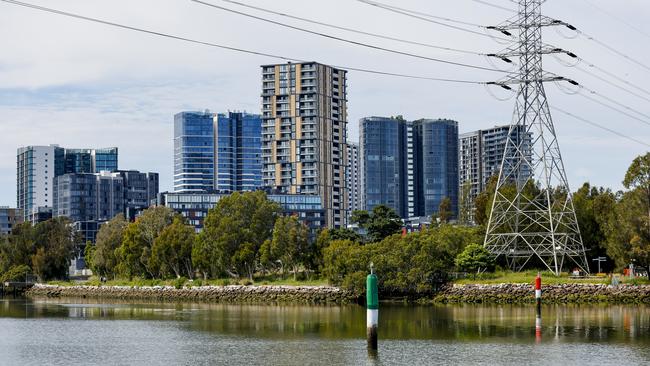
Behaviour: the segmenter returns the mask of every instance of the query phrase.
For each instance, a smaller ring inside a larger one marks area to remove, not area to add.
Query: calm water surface
[[[534,307],[508,306],[417,306],[382,305],[380,309],[380,348],[377,355],[367,354],[365,336],[365,309],[359,306],[277,306],[106,302],[82,299],[42,300],[8,299],[0,299],[0,365],[7,365],[259,365],[498,365],[650,365],[650,308],[633,306],[547,306],[543,308],[541,329],[536,333]]]

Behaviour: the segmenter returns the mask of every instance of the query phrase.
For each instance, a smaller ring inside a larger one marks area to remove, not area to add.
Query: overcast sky
[[[260,65],[282,61],[142,34],[46,13],[0,2],[0,205],[16,205],[16,150],[19,146],[56,144],[73,148],[118,146],[120,168],[160,172],[161,190],[172,190],[173,150],[173,114],[183,110],[242,110],[259,113],[261,85]],[[363,48],[230,14],[186,0],[25,0],[36,4],[130,25],[205,41],[330,64],[434,77],[487,81],[500,77],[498,73],[458,67]],[[482,86],[444,83],[365,74],[352,71],[348,75],[349,137],[358,141],[358,119],[369,115],[404,115],[407,119],[448,117],[459,121],[461,133],[510,122],[515,99],[499,102]],[[239,0],[247,3],[317,20],[426,43],[490,53],[507,47],[490,39],[395,14],[351,0]],[[644,147],[556,112],[553,117],[572,191],[585,181],[617,190],[632,159],[648,150]],[[568,22],[635,59],[645,63],[648,55],[650,3],[646,0],[549,0],[544,6],[545,14]],[[546,29],[544,41],[575,52],[584,59],[640,87],[649,89],[650,71],[616,55],[584,37],[569,39],[571,31]],[[575,95],[566,94],[553,84],[547,84],[549,103],[643,141],[650,142],[650,126]],[[480,24],[497,24],[513,14],[469,0],[382,0],[398,6]],[[488,67],[492,66],[481,56],[458,54],[339,31],[243,9],[217,0],[206,1],[343,37],[428,56]],[[649,115],[648,100],[633,96],[548,56],[545,60],[546,70],[575,79],[585,86]],[[509,0],[486,0],[507,7],[515,7]],[[594,7],[590,3],[625,21],[627,25]],[[647,99],[650,95],[627,85]],[[507,96],[499,90],[490,90],[500,96]]]

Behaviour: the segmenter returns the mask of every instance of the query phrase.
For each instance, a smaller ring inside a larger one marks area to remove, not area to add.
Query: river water
[[[0,298],[0,365],[285,365],[529,365],[650,365],[650,306],[543,306],[541,327],[536,330],[535,306],[482,306],[472,305],[434,306],[380,305],[379,350],[376,355],[367,353],[365,335],[365,308],[358,306],[320,306],[141,303],[79,299],[33,300]]]

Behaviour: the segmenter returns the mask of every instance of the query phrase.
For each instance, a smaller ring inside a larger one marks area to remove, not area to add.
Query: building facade
[[[206,192],[214,190],[214,164],[215,160],[214,133],[214,119],[216,115],[207,110],[203,112],[182,112],[174,115],[174,192]]]
[[[62,216],[67,217],[73,222],[84,221],[108,221],[120,213],[124,213],[124,180],[119,174],[103,172],[98,174],[80,173],[64,174],[54,179],[54,193],[53,216],[58,217]]]
[[[340,227],[344,225],[348,207],[346,189],[345,169],[347,164],[347,116],[346,71],[313,62],[293,64],[262,65],[262,180],[264,186],[288,194],[304,194],[319,195],[325,214],[326,222],[329,227]]]
[[[347,219],[347,223],[349,223],[351,214],[353,211],[361,209],[361,195],[362,177],[360,163],[360,153],[359,144],[348,142],[347,149],[346,179],[348,210]]]
[[[20,209],[0,206],[0,235],[6,235],[10,234],[13,228],[18,224],[23,223],[23,215]]]
[[[189,225],[193,225],[198,233],[203,229],[203,223],[210,209],[216,206],[220,199],[227,196],[227,194],[221,193],[192,193],[164,192],[159,194],[158,200],[158,204],[168,207],[185,217]],[[284,215],[294,215],[303,223],[309,227],[313,238],[321,228],[325,227],[325,212],[320,202],[320,197],[315,195],[270,194],[266,198],[281,205]]]
[[[19,148],[17,152],[17,203],[23,214],[23,220],[37,222],[51,217],[53,203],[52,188],[55,177],[70,173],[98,173],[102,171],[115,171],[118,167],[118,148],[90,149],[68,149],[53,145],[48,146],[29,146]]]
[[[458,195],[459,191],[458,168],[458,122],[444,119],[421,119],[413,123],[414,142],[417,152],[415,158],[414,175],[418,185],[416,193],[416,216],[429,216],[439,211],[439,207],[444,198],[450,198],[454,218],[458,212]]]
[[[438,213],[440,204],[446,197],[451,200],[454,217],[458,210],[458,122],[441,119],[426,119],[410,122],[400,118],[370,117],[360,120],[360,148],[363,182],[362,207],[369,212],[375,205],[383,204],[392,208],[403,218],[408,218],[430,216]]]
[[[502,125],[490,129],[473,131],[459,136],[459,176],[460,194],[466,196],[462,199],[464,207],[460,208],[467,213],[469,222],[474,222],[474,200],[479,193],[485,190],[491,177],[498,175],[504,155],[507,138],[510,133],[516,146],[521,143],[523,154],[528,160],[532,161],[532,151],[530,147],[532,143],[532,134],[527,134],[523,128],[515,126],[511,132],[510,125]],[[530,171],[522,171],[522,176],[527,177]],[[515,166],[513,161],[511,165],[507,161],[504,167]],[[509,155],[515,156],[515,153]]]
[[[379,117],[367,117],[359,121],[361,158],[363,162],[363,210],[371,211],[375,206],[382,204],[391,207],[402,217],[406,217],[406,149],[406,123],[403,119]]]
[[[121,177],[123,181],[124,199],[124,215],[127,220],[133,221],[141,211],[149,207],[152,200],[156,199],[159,192],[159,174],[151,172],[141,172],[134,170],[118,171],[112,175]]]
[[[262,186],[261,131],[262,124],[260,115],[236,112],[230,112],[226,114],[218,114],[216,118],[215,137],[215,168],[216,172],[215,183],[215,191],[220,192],[251,191],[258,189]]]

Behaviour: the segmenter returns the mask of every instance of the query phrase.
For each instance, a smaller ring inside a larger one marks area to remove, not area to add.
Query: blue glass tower
[[[405,188],[406,178],[405,164],[406,154],[405,147],[406,125],[404,120],[395,118],[374,117],[360,119],[360,145],[363,170],[363,199],[362,208],[369,211],[378,205],[383,204],[393,208],[401,217],[406,217],[406,192]]]
[[[174,115],[174,192],[205,192],[214,190],[214,164],[215,160],[214,135],[214,125],[215,113],[206,112],[182,112]]]
[[[215,162],[216,174],[215,189],[220,192],[249,191],[259,189],[262,185],[261,138],[261,116],[252,114],[236,112],[230,112],[226,114],[218,114],[216,121],[215,137],[216,147]]]
[[[450,198],[452,205],[452,211],[455,216],[458,212],[459,172],[458,167],[459,161],[458,148],[458,125],[456,121],[441,119],[435,120],[424,119],[413,122],[415,145],[417,146],[416,167],[415,171],[416,179],[420,186],[416,192],[417,216],[428,216],[438,212],[440,204],[444,198]]]

